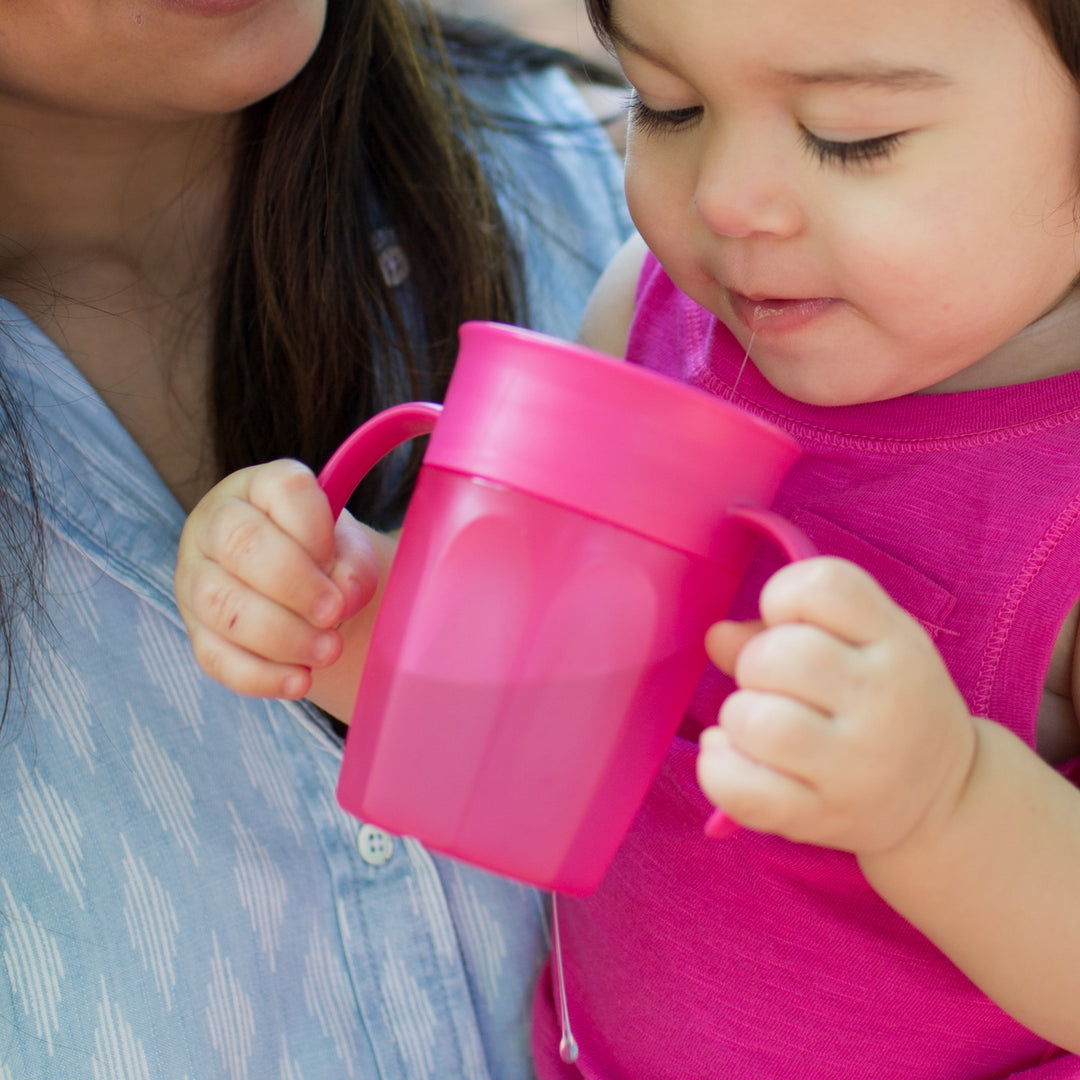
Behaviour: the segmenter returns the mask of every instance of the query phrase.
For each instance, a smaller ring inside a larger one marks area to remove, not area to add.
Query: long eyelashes
[[[800,135],[803,146],[823,164],[855,165],[887,160],[892,155],[905,133],[899,132],[868,139],[848,142],[824,140],[803,128]]]
[[[800,132],[800,140],[804,148],[823,164],[835,164],[842,167],[884,161],[891,157],[906,132],[899,132],[857,141],[837,141],[822,139],[804,128]],[[703,115],[702,106],[693,106],[671,110],[656,110],[646,104],[634,93],[628,101],[629,118],[636,131],[645,135],[665,135],[689,127]]]
[[[685,127],[701,116],[703,109],[699,106],[695,106],[672,110],[655,110],[644,103],[638,95],[632,94],[629,99],[628,108],[630,122],[638,132],[645,134],[666,134]]]

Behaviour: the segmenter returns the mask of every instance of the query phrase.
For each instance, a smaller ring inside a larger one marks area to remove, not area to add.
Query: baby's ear
[[[599,279],[587,304],[577,338],[582,345],[621,359],[625,356],[628,334],[634,310],[635,290],[647,249],[644,241],[635,233],[616,254]]]

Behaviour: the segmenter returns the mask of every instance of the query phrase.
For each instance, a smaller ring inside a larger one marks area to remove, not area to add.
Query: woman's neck
[[[0,289],[47,333],[96,389],[146,453],[180,501],[189,507],[214,480],[206,402],[214,285],[229,189],[234,120],[220,119],[152,126],[50,117],[9,116],[0,99]]]
[[[98,277],[109,290],[124,272],[163,297],[186,294],[213,260],[232,158],[231,147],[235,120],[217,117],[158,125],[28,112],[0,99],[0,281],[57,291],[72,298],[95,302],[101,299]]]

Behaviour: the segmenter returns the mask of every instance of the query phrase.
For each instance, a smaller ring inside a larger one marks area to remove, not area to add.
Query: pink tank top
[[[559,1027],[549,971],[539,982],[534,1013],[534,1046],[540,1080],[706,1078],[725,1080],[946,1080],[1017,1076],[1038,1080],[1080,1078],[1080,1059],[1063,1054],[1007,1016],[869,887],[850,855],[745,831],[719,843],[702,837],[709,806],[695,780],[696,736],[713,719],[729,684],[710,668],[635,825],[600,887],[590,898],[559,901],[569,1012],[581,1053],[575,1067],[558,1059]],[[958,394],[913,396],[859,406],[822,408],[786,399],[748,363],[739,378],[744,352],[723,325],[679,292],[651,256],[644,266],[627,358],[732,400],[793,433],[806,451],[780,492],[776,508],[801,526],[821,551],[850,559],[866,568],[930,632],[974,714],[997,720],[1033,746],[1038,708],[1053,642],[1080,589],[1080,372],[1024,385]],[[763,581],[781,562],[763,543],[733,610],[733,617],[752,617]]]

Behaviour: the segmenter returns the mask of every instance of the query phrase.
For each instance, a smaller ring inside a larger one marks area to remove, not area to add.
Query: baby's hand
[[[310,470],[296,461],[283,460],[238,471],[219,483],[193,508],[181,535],[175,579],[176,598],[198,661],[207,674],[235,691],[254,696],[300,698],[311,689],[312,669],[332,665],[341,655],[343,644],[337,625],[368,603],[376,592],[379,572],[372,542],[363,528],[345,512],[335,527],[328,501]]]
[[[976,727],[938,652],[923,629],[861,569],[837,558],[815,558],[784,567],[761,591],[762,624],[717,623],[705,641],[712,661],[736,680],[739,688],[721,706],[719,725],[702,733],[697,777],[706,795],[738,822],[761,831],[863,854],[888,850],[940,813],[948,814],[964,788],[975,753]]]

